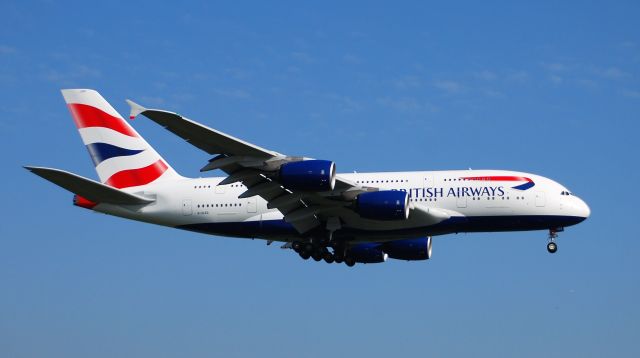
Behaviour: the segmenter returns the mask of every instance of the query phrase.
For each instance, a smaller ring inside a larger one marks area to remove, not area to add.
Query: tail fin
[[[107,185],[117,188],[124,188],[138,186],[169,179],[181,178],[167,163],[116,111],[98,92],[88,89],[65,89],[62,93],[83,141],[87,148],[92,159],[101,182]]]

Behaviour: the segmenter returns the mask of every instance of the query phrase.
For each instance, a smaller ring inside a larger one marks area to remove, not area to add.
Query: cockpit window
[[[562,191],[561,194],[562,195],[569,196],[573,196],[574,194],[570,192],[566,191]]]

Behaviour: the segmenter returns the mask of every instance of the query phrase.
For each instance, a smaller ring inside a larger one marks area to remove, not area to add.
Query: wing
[[[126,100],[132,109],[130,118],[133,118],[139,114],[142,114],[190,143],[200,149],[210,154],[214,154],[227,153],[236,156],[242,156],[262,158],[271,158],[279,155],[279,153],[268,150],[241,140],[183,117],[175,113],[159,110],[150,110],[143,107],[130,100]]]
[[[302,235],[316,228],[326,228],[331,231],[339,228],[343,222],[348,225],[356,222],[369,228],[388,228],[388,222],[382,223],[378,221],[362,219],[352,208],[353,201],[361,192],[378,191],[378,188],[363,186],[337,175],[335,185],[332,190],[320,191],[299,191],[290,189],[278,179],[277,172],[283,164],[312,159],[298,156],[289,156],[257,146],[203,125],[172,112],[145,108],[131,101],[127,100],[131,107],[131,118],[141,114],[162,126],[208,154],[217,154],[200,171],[220,169],[229,175],[219,185],[226,185],[241,181],[248,189],[238,197],[246,198],[258,195],[267,201],[269,209],[278,209],[284,216],[284,220],[289,223]],[[436,223],[448,218],[448,214],[433,209],[421,208],[412,205],[412,219]]]

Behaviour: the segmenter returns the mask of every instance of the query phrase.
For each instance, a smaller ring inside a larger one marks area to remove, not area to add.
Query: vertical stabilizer
[[[64,89],[62,93],[83,141],[88,150],[101,182],[116,188],[124,188],[145,185],[153,182],[171,179],[181,178],[156,151],[133,129],[98,92],[90,89]]]

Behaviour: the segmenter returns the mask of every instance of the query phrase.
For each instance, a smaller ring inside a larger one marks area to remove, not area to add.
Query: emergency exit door
[[[190,199],[186,199],[184,200],[183,201],[182,208],[182,212],[184,216],[187,216],[192,215],[192,204]]]
[[[535,193],[535,203],[536,207],[544,207],[546,204],[545,192],[539,191]]]
[[[257,211],[257,198],[258,197],[254,196],[250,198],[249,197],[247,204],[247,213],[256,213]]]

